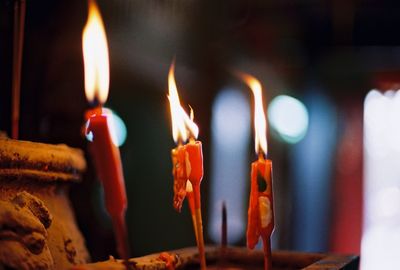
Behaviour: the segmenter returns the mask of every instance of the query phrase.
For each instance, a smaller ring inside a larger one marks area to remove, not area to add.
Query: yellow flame
[[[264,111],[263,103],[262,98],[262,87],[259,81],[251,75],[243,73],[238,74],[253,92],[255,104],[254,109],[254,117],[255,139],[255,151],[260,154],[260,150],[267,154],[266,123],[266,119]]]
[[[169,92],[168,97],[170,104],[171,115],[172,121],[172,126],[173,138],[176,143],[180,142],[184,143],[190,136],[197,138],[199,130],[196,124],[192,120],[194,119],[189,117],[180,104],[179,97],[175,80],[174,72],[175,66],[174,61],[170,68],[168,78]]]
[[[89,0],[89,8],[88,19],[82,34],[82,40],[84,64],[85,82],[85,91],[88,101],[94,101],[95,99],[103,105],[107,99],[109,88],[109,60],[107,40],[103,22],[101,16],[100,12],[94,0]]]

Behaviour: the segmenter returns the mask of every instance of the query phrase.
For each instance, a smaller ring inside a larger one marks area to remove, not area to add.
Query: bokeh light
[[[119,147],[123,145],[126,140],[127,136],[127,129],[125,124],[123,121],[115,112],[108,108],[103,108],[103,113],[104,113],[110,116],[112,116],[108,118],[108,125],[111,135],[112,140],[115,145]],[[93,141],[93,136],[92,132],[88,132],[90,133],[85,134],[87,140],[89,141]],[[88,127],[89,123],[89,119],[86,123],[86,127]]]
[[[279,135],[285,142],[292,143],[296,143],[303,139],[306,133],[308,128],[309,118],[307,110],[304,104],[299,100],[289,96],[285,95],[279,95],[272,100],[269,106],[268,111],[268,118],[271,126]]]
[[[387,91],[383,93],[376,90],[371,90],[367,95],[364,102],[364,216],[364,224],[361,251],[361,269],[365,270],[380,269],[398,269],[398,258],[399,250],[398,245],[400,237],[400,161],[400,91]]]
[[[221,216],[222,204],[225,201],[227,209],[227,229],[228,243],[235,244],[245,236],[246,222],[245,218],[247,198],[246,188],[248,181],[248,155],[250,143],[251,130],[250,107],[249,102],[245,95],[239,90],[230,88],[224,88],[217,96],[212,108],[212,119],[211,123],[212,131],[212,139],[211,156],[212,162],[210,187],[209,214],[209,235],[214,243],[219,243],[221,238],[221,228],[222,218]]]

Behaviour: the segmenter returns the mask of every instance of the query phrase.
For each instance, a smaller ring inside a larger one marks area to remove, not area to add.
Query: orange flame
[[[100,12],[94,0],[89,0],[89,6],[88,19],[82,34],[82,40],[84,64],[85,82],[85,92],[87,99],[91,102],[95,100],[95,99],[103,105],[106,101],[108,96],[109,86],[109,60],[107,40],[103,22],[101,16]]]
[[[175,65],[173,61],[170,68],[168,78],[169,92],[168,97],[170,104],[171,115],[172,121],[172,126],[173,138],[176,143],[180,142],[183,143],[190,137],[197,138],[199,131],[198,127],[193,121],[193,110],[191,110],[191,117],[189,117],[180,104],[179,97],[175,80],[174,71]]]
[[[254,117],[255,139],[255,149],[256,153],[260,153],[260,149],[265,154],[267,154],[267,149],[266,128],[266,119],[262,99],[262,87],[259,81],[251,75],[243,73],[238,74],[242,79],[249,87],[252,91],[254,96],[255,103],[254,112]]]

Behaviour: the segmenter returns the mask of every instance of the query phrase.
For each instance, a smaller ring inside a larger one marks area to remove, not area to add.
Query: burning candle
[[[107,99],[109,87],[109,69],[107,41],[105,32],[99,9],[94,1],[89,1],[89,14],[87,22],[83,32],[83,48],[85,79],[85,91],[88,101],[97,105],[94,109],[90,109],[86,113],[87,124],[85,133],[91,135],[92,141],[89,145],[99,179],[100,179],[104,189],[105,202],[106,208],[111,217],[116,237],[118,251],[120,256],[124,259],[128,259],[129,255],[129,251],[127,239],[127,231],[125,221],[125,214],[127,207],[127,202],[122,165],[119,150],[112,140],[110,132],[109,125],[111,115],[107,109],[101,108]]]
[[[177,143],[177,147],[172,150],[171,154],[173,165],[174,191],[174,196],[173,205],[176,210],[180,212],[184,198],[188,195],[189,206],[191,213],[199,253],[201,269],[206,270],[206,265],[203,234],[201,207],[201,197],[200,186],[203,176],[203,166],[202,145],[200,141],[196,141],[199,131],[197,126],[193,121],[193,111],[192,109],[190,118],[180,104],[179,98],[174,76],[174,63],[172,63],[168,77],[169,91],[168,100],[169,98],[172,120],[172,128],[174,141]]]
[[[247,244],[248,248],[253,249],[258,242],[260,235],[262,239],[264,250],[264,268],[268,270],[272,269],[270,237],[274,229],[273,196],[272,177],[272,160],[266,159],[267,151],[266,128],[266,120],[262,100],[262,88],[260,82],[253,77],[247,74],[240,74],[240,76],[250,88],[253,92],[255,105],[254,108],[255,146],[255,150],[258,155],[258,159],[251,164],[251,187],[248,213]]]

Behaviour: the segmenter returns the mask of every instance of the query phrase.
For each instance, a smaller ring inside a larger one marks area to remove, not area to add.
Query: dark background
[[[186,209],[179,215],[171,208],[172,186],[169,152],[174,145],[171,134],[169,110],[167,100],[167,72],[172,59],[176,56],[176,75],[182,103],[189,103],[194,108],[204,150],[206,172],[210,167],[210,124],[212,103],[218,91],[226,85],[242,85],[229,73],[232,68],[249,72],[260,78],[267,88],[266,100],[283,93],[301,98],[321,94],[336,106],[339,128],[346,124],[346,112],[355,110],[360,124],[362,120],[362,105],[365,94],[371,89],[396,83],[400,62],[400,36],[397,32],[400,24],[400,3],[374,0],[306,1],[196,1],[156,1],[118,0],[114,1],[99,1],[109,41],[111,78],[110,93],[107,106],[114,109],[125,121],[128,131],[128,139],[121,149],[129,201],[127,219],[133,256],[195,244],[190,219]],[[81,35],[87,14],[87,3],[83,1],[27,1],[27,9],[22,73],[20,139],[50,143],[64,143],[87,150],[87,143],[80,133],[84,112],[88,107],[84,92]],[[78,221],[94,260],[104,259],[115,250],[111,225],[101,205],[100,189],[88,156],[89,166],[82,183],[73,187],[71,195]],[[277,248],[323,251],[332,250],[329,241],[329,225],[325,231],[321,244],[304,247],[295,243],[293,236],[301,232],[304,228],[290,222],[294,208],[286,207],[293,195],[290,186],[290,173],[284,173],[293,167],[292,145],[287,145],[271,137],[271,157],[281,171],[277,173],[282,190],[290,190],[280,194],[285,202],[280,209],[285,212]],[[10,133],[13,1],[0,0],[0,129]],[[203,185],[204,214],[207,212],[208,184],[209,178],[206,174]],[[330,175],[335,178],[336,163],[332,163]],[[342,128],[334,134],[340,141]],[[253,158],[250,145],[248,157]],[[315,155],[311,150],[303,155]],[[245,238],[237,244],[244,245]],[[329,199],[332,206],[335,199]]]

